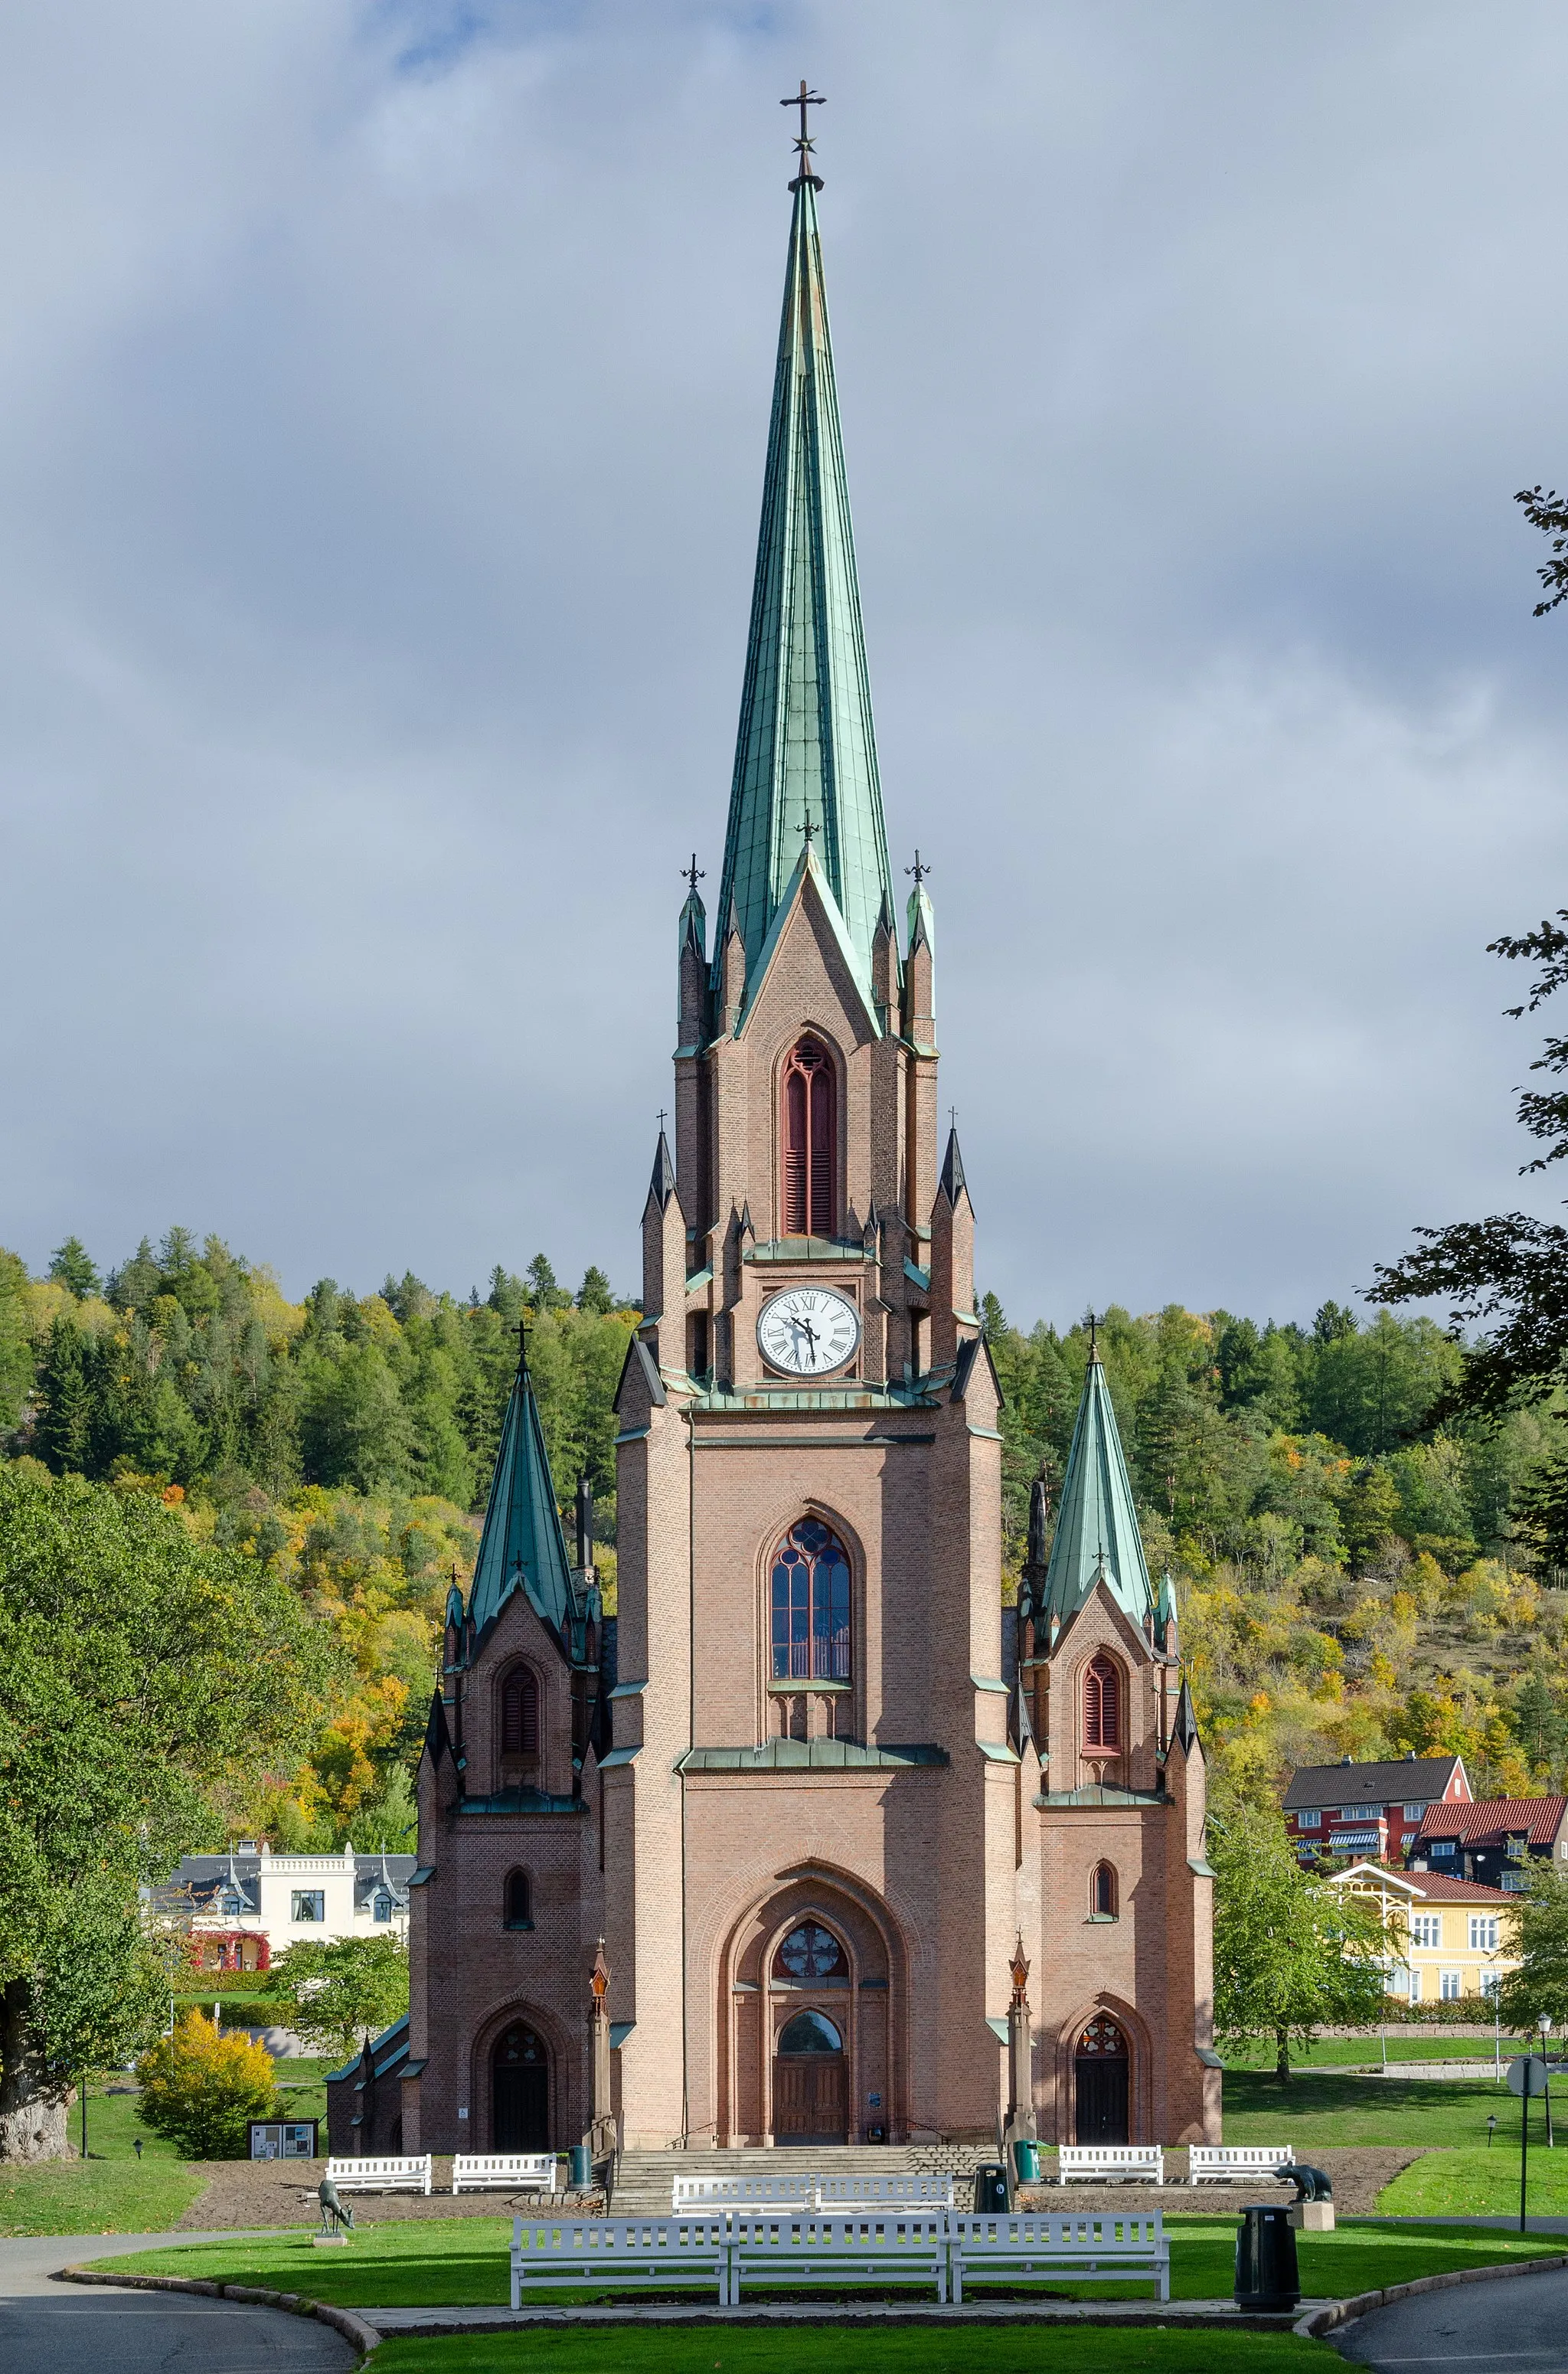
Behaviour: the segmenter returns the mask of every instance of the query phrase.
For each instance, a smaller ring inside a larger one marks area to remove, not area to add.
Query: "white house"
[[[409,1881],[415,1868],[415,1856],[357,1853],[348,1846],[333,1855],[274,1852],[267,1841],[241,1839],[227,1855],[187,1855],[167,1883],[153,1892],[153,1910],[167,1921],[188,1928],[205,1968],[264,1971],[279,1954],[297,1942],[390,1934],[406,1940]]]

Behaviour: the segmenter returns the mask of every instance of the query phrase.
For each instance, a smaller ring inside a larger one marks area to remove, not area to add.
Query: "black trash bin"
[[[1282,2311],[1295,2309],[1301,2298],[1295,2233],[1283,2204],[1250,2204],[1241,2212],[1237,2239],[1234,2298],[1239,2309],[1257,2311]]]
[[[974,2213],[978,2215],[999,2212],[1005,2213],[1009,2207],[1006,2171],[1001,2163],[980,2163],[975,2170]]]

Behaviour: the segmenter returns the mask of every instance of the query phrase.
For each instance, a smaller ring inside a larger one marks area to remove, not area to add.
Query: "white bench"
[[[1194,2145],[1189,2147],[1188,2184],[1194,2186],[1202,2181],[1233,2181],[1252,2180],[1276,2172],[1280,2168],[1293,2165],[1293,2147],[1287,2146],[1275,2150],[1256,2146],[1220,2146]]]
[[[411,2191],[428,2195],[431,2191],[431,2155],[417,2157],[330,2158],[325,2172],[340,2192]]]
[[[521,2155],[481,2155],[454,2156],[452,2166],[451,2193],[486,2190],[555,2192],[558,2164],[554,2153]]]
[[[678,2175],[673,2179],[672,2206],[674,2213],[704,2208],[767,2211],[789,2215],[804,2215],[816,2208],[816,2177],[809,2174],[749,2177],[735,2175]]]
[[[1161,2187],[1164,2183],[1163,2152],[1158,2145],[1104,2145],[1059,2146],[1057,2181],[1063,2186],[1071,2180],[1149,2182]]]
[[[730,2306],[739,2304],[743,2283],[751,2281],[767,2286],[795,2284],[917,2283],[933,2286],[939,2304],[946,2300],[950,2218],[944,2210],[907,2213],[869,2208],[856,2215],[733,2215],[728,2219],[730,2248]]]
[[[843,2214],[865,2206],[873,2208],[919,2211],[951,2210],[954,2205],[954,2180],[951,2173],[925,2175],[910,2174],[883,2177],[870,2175],[817,2178],[814,2207],[828,2214]]]
[[[1144,2278],[1153,2281],[1160,2302],[1170,2298],[1170,2249],[1160,2213],[1024,2214],[1000,2213],[949,2220],[952,2298],[961,2304],[965,2282],[1044,2274],[1112,2281]]]
[[[514,2216],[510,2259],[510,2305],[519,2311],[524,2288],[591,2285],[614,2286],[716,2285],[719,2305],[729,2305],[731,2254],[730,2218],[722,2214],[647,2218],[535,2220]]]

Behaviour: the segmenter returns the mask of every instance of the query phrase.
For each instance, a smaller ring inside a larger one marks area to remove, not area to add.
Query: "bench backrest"
[[[1276,2149],[1256,2146],[1219,2146],[1193,2145],[1189,2148],[1189,2168],[1236,2168],[1253,2171],[1293,2163],[1293,2147],[1288,2145]]]
[[[951,2220],[943,2209],[911,2211],[869,2205],[856,2213],[831,2212],[805,2215],[731,2214],[729,2222],[731,2243],[737,2254],[787,2257],[837,2252],[934,2260],[945,2251]]]
[[[817,2179],[809,2173],[798,2176],[675,2176],[673,2185],[673,2207],[677,2210],[711,2204],[722,2205],[776,2204],[790,2210],[814,2207]]]
[[[552,2153],[520,2155],[457,2155],[453,2160],[453,2173],[458,2176],[491,2175],[546,2180],[553,2180],[556,2165],[556,2156]]]
[[[1010,2255],[1031,2250],[1103,2257],[1130,2252],[1156,2255],[1164,2249],[1163,2213],[1097,2212],[1094,2213],[998,2213],[953,2218],[950,2225],[954,2246],[970,2255]]]
[[[624,2218],[563,2218],[540,2220],[513,2216],[512,2257],[525,2269],[531,2264],[573,2263],[591,2259],[626,2262],[660,2257],[713,2260],[723,2258],[729,2248],[730,2217],[721,2214]]]
[[[954,2198],[954,2180],[950,2173],[927,2175],[911,2174],[884,2177],[865,2175],[832,2176],[817,2179],[815,2205],[825,2211],[852,2208],[860,2204],[952,2208]]]
[[[427,2175],[431,2167],[431,2155],[414,2157],[331,2158],[328,2162],[326,2173],[335,2183],[357,2179],[403,2176],[411,2177]]]

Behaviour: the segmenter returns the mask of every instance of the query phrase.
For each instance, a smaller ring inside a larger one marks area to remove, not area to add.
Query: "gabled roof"
[[[1504,1799],[1465,1804],[1454,1803],[1430,1804],[1415,1840],[1418,1846],[1433,1838],[1456,1839],[1470,1843],[1522,1833],[1532,1846],[1554,1842],[1568,1816],[1568,1797],[1550,1796],[1531,1799]]]
[[[1153,1593],[1137,1522],[1133,1495],[1103,1364],[1095,1352],[1091,1356],[1068,1462],[1044,1594],[1047,1612],[1065,1624],[1085,1603],[1102,1574],[1115,1600],[1134,1625],[1141,1628],[1153,1612]]]
[[[830,882],[813,847],[803,847],[771,917],[763,942],[748,965],[746,993],[734,1035],[740,1037],[756,1005],[791,914],[809,885],[816,894],[826,923],[860,1000],[870,1036],[881,1038],[883,1028],[871,980],[869,962],[852,939]]]
[[[737,912],[746,952],[748,985],[801,852],[804,824],[815,826],[823,868],[849,941],[867,969],[879,918],[891,890],[852,537],[831,354],[813,187],[804,179],[795,190],[743,695],[718,912]]]
[[[672,1197],[677,1193],[676,1174],[665,1131],[661,1127],[649,1193],[649,1200],[656,1205],[661,1211],[666,1209]]]
[[[1440,1798],[1461,1764],[1457,1756],[1302,1767],[1293,1773],[1283,1799],[1284,1810],[1322,1809],[1336,1805],[1376,1811],[1387,1804]]]
[[[535,1395],[525,1362],[521,1359],[507,1407],[468,1606],[476,1632],[492,1620],[515,1588],[523,1588],[539,1616],[563,1637],[573,1604],[573,1586]]]
[[[955,1208],[960,1196],[967,1193],[963,1161],[954,1125],[950,1130],[939,1186],[950,1205]]]
[[[1355,1879],[1374,1880],[1412,1898],[1433,1902],[1455,1901],[1514,1904],[1518,1898],[1499,1888],[1449,1875],[1431,1873],[1410,1874],[1374,1863],[1360,1862],[1328,1876],[1328,1885],[1340,1886]]]

